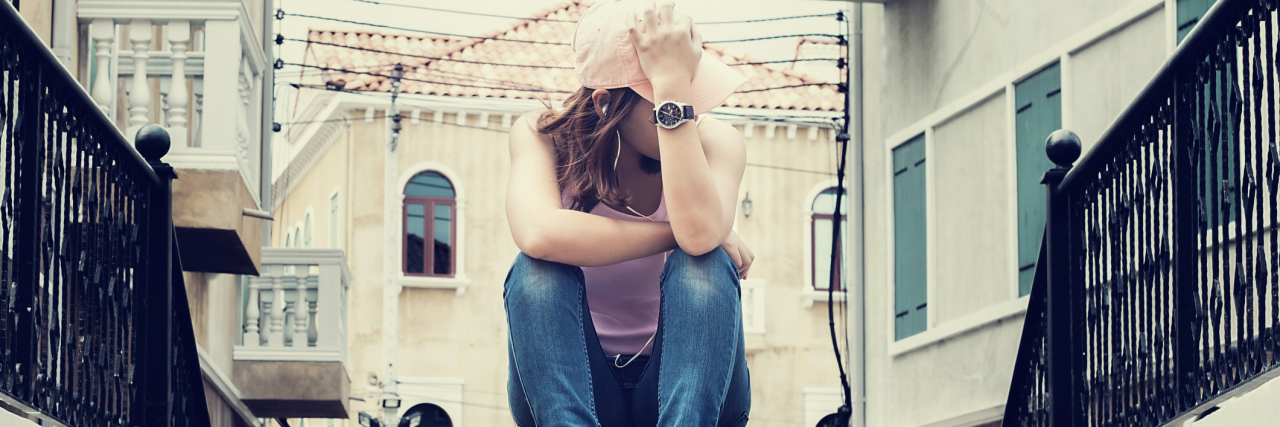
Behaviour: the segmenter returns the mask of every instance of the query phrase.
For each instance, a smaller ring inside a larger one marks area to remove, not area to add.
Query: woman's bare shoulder
[[[511,136],[512,148],[515,149],[515,144],[528,144],[539,143],[548,147],[552,146],[552,139],[550,135],[542,133],[537,130],[538,123],[543,115],[549,111],[545,109],[537,109],[539,110],[530,111],[520,116],[512,125],[510,130]]]

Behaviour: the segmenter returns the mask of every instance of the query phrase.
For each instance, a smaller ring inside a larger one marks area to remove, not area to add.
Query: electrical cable
[[[382,53],[438,61],[444,61],[484,65],[491,65],[515,67],[552,69],[573,69],[573,67],[565,66],[557,66],[526,64],[518,64],[498,63],[455,59],[444,57],[437,57],[396,52],[368,48],[331,43],[291,38],[285,38],[286,41],[299,42],[329,46],[349,49],[377,53]]]
[[[548,45],[570,46],[569,43],[543,41],[537,40],[526,40],[479,36],[473,36],[430,31],[363,22],[336,18],[294,13],[279,12],[283,15],[342,23],[418,33],[463,38],[489,40]],[[769,36],[743,39],[704,41],[704,43],[735,43],[797,37],[827,37],[841,39],[835,35],[811,33],[813,34],[797,34]]]
[[[548,89],[536,89],[509,87],[486,86],[444,82],[403,77],[401,81],[409,81],[450,86],[468,87],[481,89],[504,90],[509,90],[535,92],[566,93],[573,93],[568,91]],[[340,72],[366,75],[391,79],[393,77],[389,75],[376,73],[353,70],[292,63],[287,63],[284,65],[293,65],[310,68]]]
[[[570,70],[575,68],[570,66],[558,66],[546,65],[501,63],[454,59],[446,57],[439,57],[413,54],[340,44],[311,40],[306,40],[294,38],[283,38],[284,41],[297,42],[335,47],[375,53],[394,55],[438,61],[442,61],[486,65],[548,69],[563,69]],[[731,66],[761,65],[768,64],[823,61],[839,61],[840,58],[806,58],[802,59],[793,59],[745,62],[725,64]]]
[[[454,10],[396,3],[391,3],[368,0],[352,0],[359,2],[387,6],[392,6],[430,11],[487,17],[548,22],[575,23],[579,21],[548,18],[523,17]],[[809,18],[838,16],[836,14],[815,14],[811,15],[804,15],[770,18],[741,20],[733,21],[722,21],[699,23],[695,25],[714,25],[765,22]]]
[[[462,38],[504,41],[535,44],[568,46],[568,43],[542,41],[534,40],[525,40],[478,36],[472,36],[422,30],[356,21],[329,17],[325,17],[312,15],[280,12],[283,15],[327,21],[358,25],[402,31]]]
[[[806,83],[804,84],[800,84],[754,89],[736,91],[733,93],[749,93],[766,91],[773,90],[792,88],[804,87],[813,86],[824,86],[831,85],[831,83]]]
[[[578,21],[547,18],[520,17],[473,12],[444,9],[413,5],[390,3],[368,0],[353,0],[353,1],[378,5],[387,6],[391,6],[414,9],[457,14],[486,17],[511,19],[516,20],[526,20],[548,22],[575,23]]]

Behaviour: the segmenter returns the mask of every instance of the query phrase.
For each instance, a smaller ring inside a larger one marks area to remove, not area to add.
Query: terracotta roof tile
[[[450,96],[558,100],[580,87],[573,70],[574,56],[571,45],[575,23],[520,19],[482,36],[503,39],[547,42],[564,44],[538,44],[499,40],[426,36],[365,31],[334,31],[312,30],[308,38],[309,42],[307,61],[321,67],[389,75],[394,63],[405,64],[405,79],[400,90],[406,93]],[[843,109],[843,99],[833,84],[732,94],[725,102],[724,106],[735,107],[820,111],[838,111]],[[767,64],[733,65],[760,61],[722,46],[707,43],[705,52],[720,59],[749,78],[739,91],[808,84],[827,83],[792,70]],[[321,73],[324,82],[340,84],[346,90],[390,92],[389,78],[351,72],[329,71]],[[590,6],[590,2],[576,0],[565,2],[537,13],[533,17],[575,21]],[[411,57],[404,54],[489,63],[481,64]],[[492,64],[525,64],[556,68],[534,68],[505,66]],[[324,45],[333,44],[394,53],[377,52]]]

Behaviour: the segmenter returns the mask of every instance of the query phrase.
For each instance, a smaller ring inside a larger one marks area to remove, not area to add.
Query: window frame
[[[401,265],[400,272],[403,277],[452,278],[460,277],[457,270],[458,260],[458,193],[456,185],[447,175],[437,170],[425,169],[412,174],[400,189],[402,198],[400,235],[401,243]],[[450,206],[449,235],[449,274],[435,274],[434,242],[428,251],[428,241],[435,242],[435,208],[442,205]],[[409,251],[409,235],[408,231],[409,219],[408,209],[410,205],[422,205],[424,214],[423,223],[423,272],[413,273],[408,271]],[[436,175],[447,182],[454,197],[427,197],[407,195],[407,189],[415,177],[428,173]],[[432,216],[431,222],[426,219],[428,213]]]
[[[829,236],[817,236],[816,227],[819,220],[829,220],[834,224],[835,214],[819,214],[810,210],[809,220],[810,246],[809,250],[810,266],[809,284],[810,290],[822,292],[829,291],[827,287],[819,288],[817,282],[819,261],[817,255],[818,242],[829,242]],[[841,261],[843,268],[836,269],[835,276],[836,287],[833,292],[845,292],[841,276],[846,273],[847,262],[844,258],[844,246],[847,241],[846,237],[837,242],[836,255]],[[840,217],[842,223],[841,232],[847,236],[847,223],[848,215],[843,213]],[[833,189],[837,187],[830,187],[818,193],[820,195],[829,189]],[[842,202],[848,199],[846,190],[846,198],[842,198]],[[813,201],[816,197],[810,200],[810,207]]]

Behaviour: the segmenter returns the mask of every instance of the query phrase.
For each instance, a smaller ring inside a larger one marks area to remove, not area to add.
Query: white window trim
[[[397,283],[401,288],[454,289],[458,296],[464,296],[472,281],[466,276],[466,194],[461,182],[461,176],[444,164],[429,161],[417,163],[405,169],[397,181],[394,194],[399,194],[393,209],[402,210],[404,205],[404,189],[412,178],[422,172],[436,172],[448,179],[453,186],[455,194],[455,249],[456,262],[454,278],[432,277],[404,276],[402,266],[395,269],[397,273]],[[403,240],[404,226],[403,221],[396,221],[391,227],[399,240]],[[397,259],[402,259],[403,244],[397,244]]]
[[[815,302],[828,302],[827,292],[815,290],[813,286],[814,277],[813,273],[814,261],[813,246],[812,217],[814,213],[812,206],[814,199],[826,189],[836,187],[839,181],[835,179],[826,179],[812,186],[804,199],[805,204],[801,209],[801,228],[803,239],[803,281],[800,296],[804,308],[811,308]],[[845,302],[845,292],[837,290],[831,298],[838,302]],[[858,272],[845,271],[851,277],[857,277]]]
[[[765,279],[741,279],[740,284],[742,292],[742,298],[740,302],[744,309],[743,316],[743,331],[747,334],[766,334],[766,304],[767,299],[766,292],[767,287]],[[746,316],[745,307],[751,306],[751,316]]]
[[[302,240],[302,248],[310,248],[314,247],[314,240],[315,214],[312,206],[308,206],[305,211],[301,225],[303,233]]]
[[[425,377],[405,376],[398,378],[397,392],[402,397],[401,413],[419,404],[428,403],[439,407],[445,411],[454,427],[463,427],[463,393],[465,379],[456,377]]]
[[[924,129],[925,163],[926,262],[926,330],[912,337],[924,334],[936,327],[936,301],[936,230],[935,171],[936,163],[934,146],[935,142],[934,127],[930,126]],[[887,189],[885,197],[886,221],[886,272],[888,288],[887,297],[887,318],[886,327],[890,344],[902,342],[891,339],[895,336],[894,314],[896,286],[895,267],[896,259],[895,252],[894,227],[895,223],[893,150],[911,140],[914,136],[889,147],[885,152],[885,177]]]
[[[1023,297],[1018,299],[1004,302],[987,308],[983,310],[955,320],[949,321],[937,326],[931,325],[925,331],[898,341],[889,341],[888,346],[888,356],[894,358],[947,340],[1025,313],[1030,297]],[[892,333],[893,325],[891,321],[889,328]]]
[[[341,187],[335,187],[330,194],[328,200],[331,206],[336,206],[336,212],[331,208],[327,214],[326,231],[329,247],[341,250],[343,242],[342,236],[343,234],[343,224],[342,217],[343,211],[340,190]],[[336,226],[329,227],[331,223]],[[335,198],[337,199],[335,204]]]

